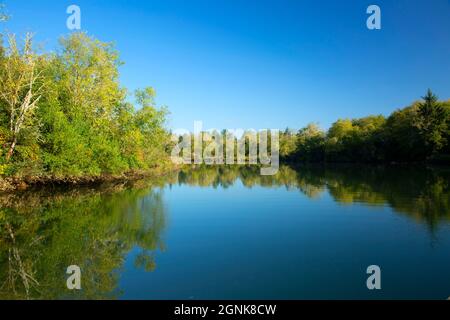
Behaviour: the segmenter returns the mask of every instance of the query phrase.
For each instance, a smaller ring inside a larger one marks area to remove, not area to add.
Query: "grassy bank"
[[[8,193],[22,191],[38,187],[53,186],[90,186],[108,183],[122,183],[144,179],[149,179],[156,178],[175,172],[182,167],[175,165],[165,165],[163,166],[155,166],[152,168],[145,170],[137,170],[129,171],[118,174],[110,174],[75,176],[58,176],[50,175],[34,176],[12,177],[0,177],[0,193]]]

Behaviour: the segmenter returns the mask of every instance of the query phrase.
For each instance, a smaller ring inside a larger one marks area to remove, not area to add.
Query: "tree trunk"
[[[6,161],[8,162],[12,156],[17,142],[17,137],[15,136],[12,143],[6,156]]]

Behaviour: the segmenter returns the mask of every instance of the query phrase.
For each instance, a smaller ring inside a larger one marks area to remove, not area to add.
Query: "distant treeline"
[[[60,49],[53,53],[39,53],[35,51],[31,36],[27,36],[23,43],[16,40],[15,36],[7,35],[6,46],[0,37],[0,176],[29,177],[49,176],[54,177],[93,177],[108,174],[119,174],[130,171],[143,170],[170,163],[167,150],[170,142],[170,134],[164,127],[167,110],[163,108],[157,108],[154,101],[155,92],[151,87],[135,91],[134,99],[139,107],[135,107],[127,98],[127,90],[120,86],[118,69],[121,64],[118,53],[111,44],[101,42],[83,33],[74,33],[60,40]]]
[[[328,131],[323,131],[314,123],[296,132],[287,128],[280,136],[280,153],[281,159],[287,162],[410,162],[433,161],[450,163],[450,100],[441,103],[435,95],[429,89],[422,101],[416,102],[410,106],[394,112],[387,119],[383,116],[370,116],[358,119],[341,119],[335,122]]]
[[[331,125],[328,131],[323,130],[313,123],[304,128],[297,131],[288,128],[279,134],[279,150],[281,161],[289,163],[308,162],[354,162],[367,163],[400,162],[404,163],[430,161],[445,163],[450,163],[450,101],[439,101],[435,94],[429,89],[423,100],[415,102],[410,106],[394,112],[387,118],[381,115],[367,117],[356,119],[340,119]],[[223,159],[218,163],[225,163],[224,156],[230,154],[237,160],[238,151],[246,156],[240,157],[248,162],[249,158],[255,159],[261,150],[261,144],[257,145],[261,140],[261,133],[264,132],[267,140],[267,154],[272,154],[272,134],[269,129],[258,132],[241,130],[239,134],[233,131],[203,131],[197,134],[191,134],[186,137],[176,136],[179,142],[185,141],[184,147],[191,151],[190,159],[195,159],[196,143],[199,147],[198,153],[203,155],[203,159],[209,159],[206,154]]]

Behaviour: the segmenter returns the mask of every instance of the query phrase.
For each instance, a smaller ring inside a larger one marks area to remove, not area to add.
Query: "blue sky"
[[[9,31],[19,34],[29,31],[36,32],[36,40],[50,50],[55,48],[59,37],[70,32],[66,27],[66,8],[72,4],[80,5],[82,13],[82,29],[104,41],[114,41],[125,64],[121,69],[121,83],[131,91],[140,87],[153,86],[158,93],[157,102],[168,106],[171,112],[169,127],[192,129],[194,120],[203,120],[205,128],[299,128],[310,122],[317,122],[325,129],[338,118],[359,117],[371,114],[389,114],[419,98],[430,87],[443,99],[450,99],[450,0],[333,1],[241,0],[168,0],[148,1],[138,0],[3,0],[12,18],[4,27]],[[382,13],[382,29],[370,31],[366,27],[366,8],[373,3],[379,5]]]

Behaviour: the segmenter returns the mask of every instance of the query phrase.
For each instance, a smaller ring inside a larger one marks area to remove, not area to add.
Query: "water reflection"
[[[179,173],[179,183],[195,186],[208,186],[228,188],[239,180],[247,187],[259,186],[268,187],[285,187],[289,190],[296,189],[311,199],[318,198],[325,193],[330,194],[336,202],[345,205],[356,203],[372,206],[388,206],[398,213],[405,214],[419,221],[426,223],[432,229],[438,226],[440,222],[450,220],[450,169],[438,167],[382,166],[371,166],[341,165],[327,166],[311,165],[299,167],[282,166],[277,176],[261,176],[256,167],[229,166],[225,167],[202,167]]]
[[[121,294],[116,290],[119,271],[123,263],[125,253],[135,246],[141,247],[142,253],[136,258],[135,265],[149,271],[156,267],[152,251],[164,248],[160,238],[165,226],[166,220],[165,211],[161,189],[142,186],[130,186],[116,185],[97,189],[51,190],[4,196],[0,198],[0,299],[46,299],[77,298],[90,299],[115,298]],[[72,264],[80,266],[82,271],[82,291],[67,291],[65,269]]]
[[[126,254],[133,248],[139,248],[139,253],[135,258],[134,267],[150,272],[156,269],[155,251],[164,251],[163,235],[167,222],[167,210],[164,198],[164,187],[176,184],[211,188],[229,188],[239,181],[248,188],[259,186],[267,188],[284,187],[289,190],[298,191],[312,199],[317,199],[329,194],[338,204],[347,205],[358,203],[373,206],[389,206],[397,213],[406,215],[428,226],[432,232],[442,223],[450,220],[450,170],[442,168],[392,167],[359,167],[355,165],[334,167],[313,166],[296,168],[283,166],[277,176],[261,176],[258,168],[237,166],[221,167],[202,167],[184,170],[161,179],[124,184],[101,186],[94,188],[79,188],[67,190],[45,189],[0,196],[0,299],[91,299],[118,298],[121,294],[118,288],[118,278],[123,267]],[[67,291],[65,269],[72,264],[80,265],[83,273],[82,291]]]

